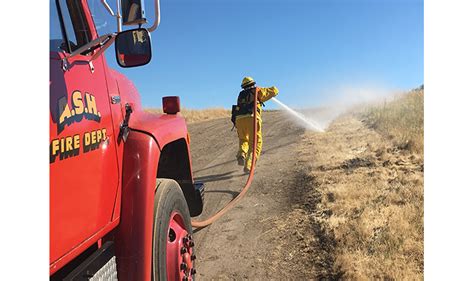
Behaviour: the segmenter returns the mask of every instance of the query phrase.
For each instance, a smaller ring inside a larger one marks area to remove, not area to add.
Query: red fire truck
[[[163,97],[163,114],[151,114],[142,110],[139,94],[132,82],[109,66],[104,53],[107,48],[114,45],[117,64],[123,67],[136,67],[147,64],[151,59],[151,33],[158,27],[160,19],[159,1],[154,2],[154,21],[150,28],[142,28],[147,23],[143,0],[118,0],[113,9],[106,0],[50,0],[50,230],[50,280],[193,280],[195,273],[194,262],[195,256],[190,217],[200,215],[203,207],[203,185],[194,183],[189,146],[189,137],[184,119],[180,115],[180,102],[178,97]],[[97,16],[99,9],[114,19],[114,32],[102,34],[99,30],[111,21],[105,21]]]

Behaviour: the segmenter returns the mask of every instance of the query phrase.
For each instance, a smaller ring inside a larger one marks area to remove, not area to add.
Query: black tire
[[[167,280],[167,267],[166,262],[167,252],[167,240],[169,235],[168,230],[170,222],[170,217],[173,212],[177,212],[182,216],[186,230],[190,234],[192,234],[192,229],[189,211],[184,195],[179,185],[176,181],[169,179],[157,179],[157,187],[154,200],[154,215],[153,238],[153,253],[152,276],[154,281],[162,281]]]

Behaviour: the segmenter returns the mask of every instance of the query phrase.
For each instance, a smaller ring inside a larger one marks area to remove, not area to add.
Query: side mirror
[[[144,1],[142,0],[121,0],[122,22],[123,25],[135,25],[144,24],[146,23],[145,12],[144,7],[145,9]]]
[[[117,63],[122,67],[134,67],[144,65],[149,63],[151,59],[151,39],[149,33],[145,28],[134,29],[128,30],[118,33],[115,39],[115,47]]]

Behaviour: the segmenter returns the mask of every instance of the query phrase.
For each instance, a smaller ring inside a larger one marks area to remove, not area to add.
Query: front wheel
[[[194,268],[194,242],[192,238],[192,229],[189,211],[184,196],[180,187],[176,181],[168,179],[159,179],[157,182],[157,188],[155,193],[154,210],[153,249],[153,267],[152,272],[154,281],[173,280],[193,280],[196,272]]]

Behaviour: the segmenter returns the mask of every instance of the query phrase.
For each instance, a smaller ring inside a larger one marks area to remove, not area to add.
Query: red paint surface
[[[121,215],[121,221],[117,231],[116,240],[117,250],[116,248],[119,276],[119,280],[148,280],[151,276],[152,239],[154,196],[156,181],[156,177],[157,165],[159,157],[159,150],[157,145],[153,138],[143,133],[132,131],[129,136],[125,147],[124,156],[124,166]]]
[[[80,61],[84,57],[79,57],[71,63],[73,64],[70,70],[63,73],[60,60],[51,60],[50,113],[50,141],[79,135],[80,146],[78,155],[61,160],[58,155],[50,167],[50,238],[52,242],[50,248],[50,261],[52,262],[58,259],[103,228],[111,221],[119,183],[118,157],[107,86],[105,82],[105,75],[101,57],[94,61],[95,71],[91,72],[88,65]],[[72,95],[75,91],[79,91],[84,103],[87,94],[94,97],[97,110],[100,114],[100,121],[89,120],[84,116],[79,120],[65,126],[62,131],[58,132],[59,117],[61,110],[58,101],[65,98],[72,112]],[[105,129],[108,142],[104,141],[98,142],[99,148],[86,152],[84,143],[86,138],[86,134]]]
[[[151,133],[158,142],[161,148],[166,144],[175,140],[180,139],[187,139],[187,129],[185,121],[183,117],[179,115],[153,114],[146,112],[140,111],[132,114],[134,115],[130,120],[130,127],[134,129],[145,131]]]

